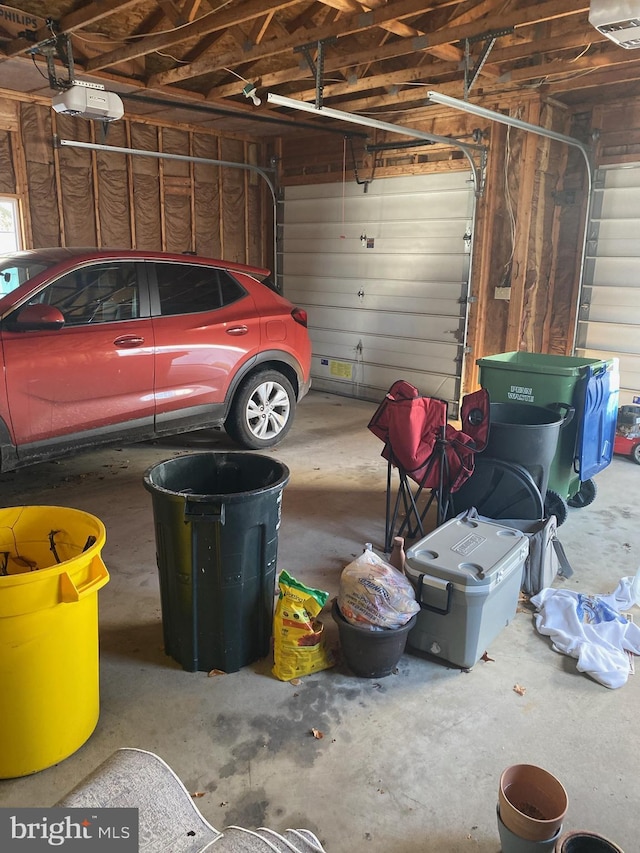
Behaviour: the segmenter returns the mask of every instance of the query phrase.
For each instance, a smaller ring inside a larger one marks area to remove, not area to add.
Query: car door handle
[[[144,344],[144,338],[139,336],[129,335],[126,335],[119,337],[114,340],[114,345],[118,347],[129,348],[133,348],[141,346]]]
[[[246,325],[240,325],[236,326],[230,327],[226,330],[227,334],[234,336],[240,336],[248,333],[249,329]]]

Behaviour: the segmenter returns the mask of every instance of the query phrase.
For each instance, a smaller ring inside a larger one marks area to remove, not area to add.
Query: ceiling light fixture
[[[248,99],[250,98],[255,106],[259,106],[261,104],[261,100],[256,93],[256,87],[254,83],[248,82],[244,87],[242,91],[245,97]]]

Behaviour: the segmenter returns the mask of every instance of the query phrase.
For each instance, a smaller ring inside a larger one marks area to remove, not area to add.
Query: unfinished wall
[[[517,349],[565,354],[572,348],[573,314],[576,299],[585,201],[584,164],[572,156],[567,146],[537,135],[471,116],[431,107],[404,117],[405,124],[441,136],[450,136],[469,142],[481,140],[488,145],[484,192],[479,199],[473,249],[472,302],[469,309],[468,347],[464,385],[466,391],[477,385],[476,357]],[[351,140],[331,133],[291,137],[282,141],[278,152],[282,185],[347,180],[363,183],[385,177],[468,168],[468,162],[461,150],[440,145],[405,148],[407,138],[373,129],[363,134],[359,127]],[[570,133],[570,111],[560,105],[547,103],[536,94],[506,102],[486,103],[489,108],[556,131]],[[397,149],[373,152],[370,148],[395,141]]]
[[[18,196],[22,205],[25,247],[66,246],[94,246],[102,248],[134,248],[175,252],[192,251],[204,255],[264,266],[272,266],[272,197],[263,179],[250,179],[246,169],[54,145],[55,138],[247,164],[252,156],[254,165],[265,162],[265,147],[256,140],[231,138],[205,130],[159,123],[131,116],[108,126],[105,138],[101,124],[54,113],[48,105],[15,97],[0,97],[0,192]]]

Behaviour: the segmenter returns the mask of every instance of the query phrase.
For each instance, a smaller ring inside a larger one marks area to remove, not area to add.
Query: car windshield
[[[45,262],[41,259],[16,258],[15,256],[0,256],[0,296],[4,296],[10,293],[54,264]]]

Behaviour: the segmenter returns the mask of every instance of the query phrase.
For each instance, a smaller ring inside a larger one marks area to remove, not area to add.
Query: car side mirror
[[[41,330],[54,331],[63,327],[65,322],[64,316],[58,308],[48,305],[39,303],[37,304],[27,305],[17,311],[8,327],[13,331],[34,331]]]

